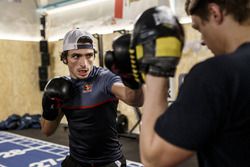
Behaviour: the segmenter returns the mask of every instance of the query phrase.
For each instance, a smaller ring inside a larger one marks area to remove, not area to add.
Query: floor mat
[[[23,136],[3,131],[0,131],[0,167],[55,167],[59,167],[62,161],[69,152],[69,148],[65,146],[52,143],[44,141]],[[128,167],[142,167],[144,166],[140,163],[127,160]]]

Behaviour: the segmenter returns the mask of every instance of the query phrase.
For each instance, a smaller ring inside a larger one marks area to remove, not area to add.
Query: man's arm
[[[50,80],[47,84],[45,88],[42,100],[42,107],[43,109],[41,123],[42,132],[47,136],[49,136],[53,134],[57,128],[64,114],[61,110],[62,105],[65,101],[70,99],[73,95],[73,89],[71,81],[65,78],[61,77],[57,77]]]
[[[123,101],[127,104],[135,107],[139,107],[142,106],[144,98],[142,88],[142,83],[138,80],[142,80],[141,74],[139,72],[138,74],[137,79],[133,73],[130,55],[129,51],[131,35],[129,34],[125,34],[113,40],[112,46],[113,50],[107,51],[105,55],[105,66],[111,71],[115,74],[119,75],[121,78],[123,83],[118,83],[118,82],[113,84],[111,90],[114,95],[119,99]]]
[[[193,155],[193,152],[176,146],[170,143],[163,139],[155,132],[154,128],[157,118],[164,112],[165,112],[168,106],[167,96],[168,84],[168,79],[161,77],[156,77],[151,75],[147,75],[146,79],[145,98],[143,109],[142,121],[140,135],[140,153],[142,162],[145,167],[162,167],[175,166],[183,161]]]
[[[42,133],[46,135],[47,136],[49,136],[53,134],[56,130],[61,121],[62,117],[63,119],[64,114],[61,112],[60,112],[56,119],[52,121],[47,120],[42,117],[41,120],[41,129]]]
[[[119,99],[123,101],[127,104],[136,107],[141,107],[143,105],[144,97],[142,88],[136,89],[132,89],[128,87],[127,87],[122,83],[117,82],[115,83],[114,83],[111,89],[112,93]]]

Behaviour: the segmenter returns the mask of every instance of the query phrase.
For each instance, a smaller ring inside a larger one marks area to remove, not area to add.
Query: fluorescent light
[[[60,40],[64,38],[64,35],[55,35],[50,37],[49,36],[48,41],[56,41]]]
[[[88,32],[92,34],[112,34],[114,31],[123,30],[131,31],[133,29],[133,25],[131,24],[126,24],[128,25],[113,26],[115,25],[111,26],[96,26],[88,29]],[[63,39],[63,38],[65,34],[59,34],[53,33],[56,35],[51,35],[48,39],[48,41],[57,41],[61,39]],[[79,26],[80,29],[83,27]]]
[[[40,41],[41,39],[41,37],[36,37],[27,35],[23,35],[13,34],[0,33],[0,39],[6,40],[10,40],[25,41]]]
[[[104,0],[86,0],[86,1],[74,3],[75,4],[70,4],[63,6],[56,7],[51,9],[40,9],[42,13],[43,12],[44,12],[48,14],[54,14],[67,11],[70,10],[71,10],[84,7],[95,4],[95,3],[99,3],[101,1],[106,1]]]

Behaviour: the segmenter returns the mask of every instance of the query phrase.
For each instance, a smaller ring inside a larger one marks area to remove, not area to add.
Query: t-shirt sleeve
[[[122,81],[120,77],[121,76],[116,75],[110,71],[108,70],[106,70],[103,75],[104,75],[103,80],[103,81],[105,84],[105,92],[108,94],[112,94],[111,89],[113,84],[117,82],[123,83],[122,82]]]
[[[176,101],[171,104],[167,110],[158,119],[155,125],[155,129],[157,134],[167,141],[173,144],[186,149],[193,150],[198,150],[207,145],[209,141],[210,143],[216,135],[220,122],[221,114],[221,110],[223,110],[222,94],[220,89],[221,81],[217,78],[219,74],[203,65],[198,65],[194,67],[186,77],[181,87],[178,95]]]

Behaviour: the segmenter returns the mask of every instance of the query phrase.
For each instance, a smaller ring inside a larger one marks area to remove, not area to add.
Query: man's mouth
[[[81,76],[86,76],[88,74],[88,70],[86,69],[80,69],[79,71],[78,69],[78,74]]]

